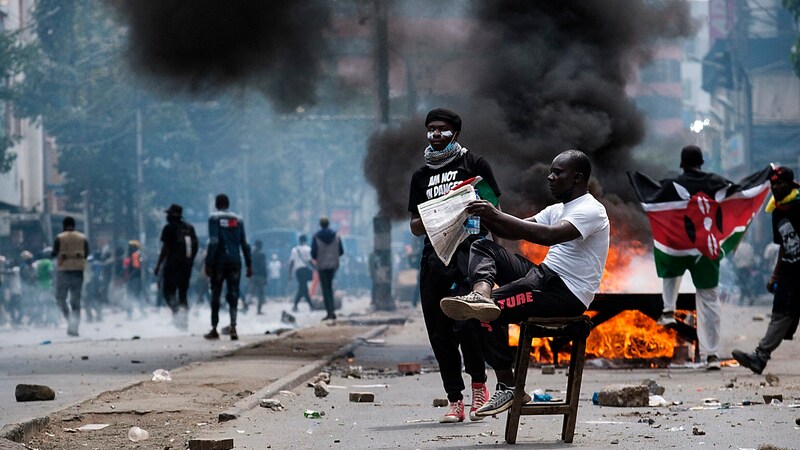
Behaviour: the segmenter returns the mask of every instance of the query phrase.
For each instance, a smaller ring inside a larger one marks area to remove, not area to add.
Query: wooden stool
[[[564,415],[562,430],[562,439],[567,443],[572,443],[576,422],[579,396],[585,357],[586,340],[591,328],[591,322],[588,316],[583,315],[578,317],[546,318],[532,317],[520,324],[520,336],[514,371],[515,376],[514,399],[507,418],[505,437],[507,443],[511,444],[515,443],[521,415]],[[531,403],[522,405],[530,357],[531,342],[534,337],[563,337],[572,342],[572,347],[568,373],[566,396],[564,402]]]

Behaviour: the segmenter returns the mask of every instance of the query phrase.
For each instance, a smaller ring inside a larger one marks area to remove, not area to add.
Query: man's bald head
[[[586,181],[588,182],[591,174],[591,163],[587,155],[583,151],[571,149],[572,150],[567,150],[557,155],[557,158],[561,157],[565,158],[564,162],[570,166],[576,172],[583,174]]]
[[[551,164],[550,171],[547,177],[551,194],[560,201],[565,203],[585,194],[588,190],[588,182],[591,172],[591,165],[588,158],[583,152],[576,150],[568,150],[556,156]]]

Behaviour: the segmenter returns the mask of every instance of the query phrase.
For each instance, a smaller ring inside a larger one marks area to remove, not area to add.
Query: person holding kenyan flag
[[[778,166],[774,168],[770,181],[772,196],[766,207],[766,212],[772,214],[773,241],[780,246],[778,260],[767,286],[768,292],[774,294],[771,318],[766,332],[753,353],[746,353],[739,349],[733,350],[732,355],[740,364],[758,374],[762,373],[772,353],[784,339],[791,340],[800,322],[800,239],[797,234],[800,229],[800,199],[798,193],[800,185],[794,178],[794,173],[790,168]]]
[[[771,166],[749,176],[737,184],[718,175],[700,170],[704,162],[702,150],[697,145],[687,145],[682,149],[680,167],[684,171],[679,176],[656,181],[639,172],[628,172],[629,178],[650,222],[654,240],[654,256],[657,273],[663,284],[663,312],[659,323],[668,328],[676,324],[674,316],[680,283],[684,273],[689,270],[696,292],[697,332],[700,357],[705,359],[707,370],[720,370],[719,349],[721,321],[718,287],[721,259],[736,249],[752,219],[768,194]]]

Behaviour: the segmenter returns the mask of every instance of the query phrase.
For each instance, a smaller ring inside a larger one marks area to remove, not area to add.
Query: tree
[[[199,179],[199,171],[184,170],[178,180],[164,180],[176,162],[176,155],[193,144],[195,138],[185,107],[173,102],[163,101],[145,93],[129,70],[123,57],[125,33],[101,3],[90,0],[63,2],[56,0],[39,0],[34,11],[36,57],[27,59],[21,64],[22,80],[15,86],[13,99],[16,114],[40,120],[48,134],[55,137],[59,155],[58,171],[64,176],[64,191],[68,208],[77,209],[83,199],[88,199],[92,219],[97,222],[113,223],[115,236],[135,236],[135,196],[137,187],[136,168],[136,114],[140,111],[147,131],[144,135],[146,186],[163,186],[180,187],[180,183]],[[155,188],[145,194],[149,199],[155,196]]]
[[[800,36],[798,36],[796,43],[792,48],[790,56],[795,73],[800,77]],[[796,22],[800,21],[800,0],[782,0],[783,5],[793,16]]]
[[[7,31],[0,34],[0,101],[13,104],[20,99],[20,92],[17,88],[17,82],[22,73],[23,67],[30,65],[32,61],[36,60],[37,54],[35,48],[21,39],[21,31]],[[11,168],[16,155],[8,151],[17,140],[18,136],[8,134],[4,127],[0,127],[0,173],[7,173]]]

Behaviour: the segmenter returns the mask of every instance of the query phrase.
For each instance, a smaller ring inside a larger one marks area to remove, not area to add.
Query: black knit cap
[[[681,155],[681,161],[680,166],[681,168],[696,167],[702,166],[704,162],[702,151],[698,146],[694,145],[688,145],[682,148]]]
[[[461,131],[462,121],[458,114],[450,110],[442,108],[437,108],[430,111],[427,115],[425,121],[426,128],[430,122],[438,120],[443,121],[449,124],[453,127],[454,131]]]

